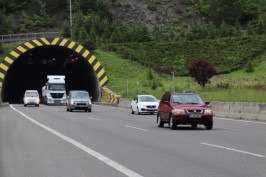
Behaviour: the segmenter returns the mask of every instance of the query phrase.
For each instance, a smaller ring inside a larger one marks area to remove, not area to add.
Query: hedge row
[[[154,42],[142,43],[136,43],[110,44],[108,48],[113,51],[117,53],[122,57],[126,59],[134,60],[139,62],[146,66],[149,66],[153,68],[165,66],[173,66],[176,73],[180,75],[184,75],[188,74],[187,66],[191,60],[201,57],[205,58],[214,63],[218,73],[226,73],[245,67],[249,61],[255,59],[255,57],[262,53],[266,50],[266,35],[260,35],[256,36],[251,36],[223,38],[215,39],[195,40],[191,41],[185,40],[174,42],[170,42],[158,43]]]

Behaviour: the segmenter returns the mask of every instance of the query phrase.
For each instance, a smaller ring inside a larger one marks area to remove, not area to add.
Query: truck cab
[[[65,80],[65,76],[47,76],[47,80],[48,79],[44,87],[42,87],[42,95],[43,103],[48,105],[52,104],[61,105],[65,105],[66,103],[66,97]]]

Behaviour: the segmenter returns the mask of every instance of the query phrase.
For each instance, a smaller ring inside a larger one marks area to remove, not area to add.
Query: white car
[[[157,113],[158,109],[159,102],[158,101],[153,95],[137,95],[131,102],[132,114],[136,114],[135,113],[139,114],[144,113],[148,113],[152,114]]]
[[[27,105],[34,105],[38,107],[39,107],[40,100],[39,95],[37,90],[26,90],[26,92],[25,92],[23,100],[25,108]]]

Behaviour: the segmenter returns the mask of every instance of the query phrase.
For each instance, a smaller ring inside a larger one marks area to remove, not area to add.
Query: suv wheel
[[[171,114],[169,121],[169,126],[171,130],[174,130],[176,128],[176,124],[173,119],[173,117]]]
[[[211,130],[213,127],[213,122],[211,122],[206,124],[205,125],[205,126],[207,130]]]
[[[159,114],[157,116],[157,126],[159,127],[163,127],[164,126],[164,122],[162,122],[162,121]]]

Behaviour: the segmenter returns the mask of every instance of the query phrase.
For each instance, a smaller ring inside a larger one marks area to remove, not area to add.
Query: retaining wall
[[[266,103],[254,103],[234,102],[211,102],[210,105],[211,106],[215,116],[217,117],[234,118],[240,119],[253,120],[266,121]]]

